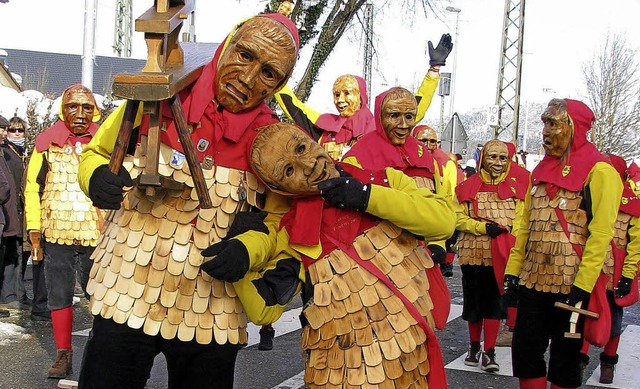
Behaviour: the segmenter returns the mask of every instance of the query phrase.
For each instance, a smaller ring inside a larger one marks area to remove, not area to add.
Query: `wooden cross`
[[[204,66],[212,59],[215,48],[215,44],[179,42],[178,37],[183,23],[194,8],[194,0],[156,0],[153,6],[135,21],[135,31],[144,32],[148,51],[147,62],[140,72],[135,74],[118,74],[114,76],[113,91],[114,95],[128,100],[109,165],[110,171],[117,175],[122,165],[131,136],[135,119],[140,103],[143,102],[143,112],[151,117],[147,139],[147,161],[143,172],[137,179],[137,185],[146,187],[146,194],[151,197],[155,197],[157,188],[174,189],[181,189],[181,184],[158,174],[161,126],[161,101],[167,100],[171,108],[179,138],[184,150],[186,160],[193,178],[195,188],[202,208],[212,208],[212,204],[206,185],[205,179],[191,138],[178,93],[197,79],[200,75]]]

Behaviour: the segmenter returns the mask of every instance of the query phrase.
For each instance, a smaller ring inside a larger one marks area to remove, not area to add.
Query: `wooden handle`
[[[600,318],[598,313],[579,308],[560,302],[555,302],[554,305],[555,307],[573,312],[589,317],[596,319]]]
[[[185,155],[194,183],[195,188],[200,202],[201,208],[206,209],[214,208],[207,188],[206,183],[199,160],[198,160],[195,148],[192,142],[190,133],[187,127],[186,119],[182,110],[181,102],[179,94],[169,98],[171,108],[179,138],[184,150]]]
[[[112,153],[110,158],[109,169],[113,174],[118,175],[128,148],[132,132],[135,119],[140,102],[139,100],[128,100],[126,103],[124,114]]]

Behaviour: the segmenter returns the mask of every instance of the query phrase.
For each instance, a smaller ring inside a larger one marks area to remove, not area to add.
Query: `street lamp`
[[[450,109],[450,113],[452,120],[452,131],[451,148],[451,152],[454,152],[456,129],[456,122],[453,118],[454,111],[455,89],[456,82],[457,78],[456,68],[457,64],[457,54],[459,41],[458,36],[459,14],[461,11],[461,9],[449,6],[444,9],[448,12],[452,12],[456,14],[455,36],[454,43],[454,49],[453,66],[451,74],[451,88]]]

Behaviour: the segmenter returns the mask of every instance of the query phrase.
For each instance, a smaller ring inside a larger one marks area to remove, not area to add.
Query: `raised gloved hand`
[[[443,66],[446,64],[446,60],[451,51],[452,51],[453,45],[451,36],[448,34],[443,34],[436,48],[434,49],[432,42],[428,40],[428,49],[430,60],[430,66]]]
[[[30,230],[28,233],[29,238],[32,248],[32,261],[36,264],[40,263],[43,259],[43,254],[41,246],[41,232],[37,230]]]
[[[258,212],[247,211],[243,212],[239,212],[230,226],[225,239],[230,239],[248,231],[256,231],[268,234],[269,232],[268,227],[264,224],[264,220],[267,215],[267,212],[263,211]]]
[[[590,296],[590,293],[572,284],[570,292],[566,298],[566,304],[568,305],[575,306],[579,302],[584,302],[588,300]]]
[[[631,284],[633,280],[624,276],[621,276],[615,289],[615,296],[616,298],[620,298],[624,297],[630,293],[631,291]]]
[[[214,278],[228,282],[235,282],[239,280],[246,274],[249,269],[250,260],[248,252],[242,241],[235,239],[221,241],[213,245],[202,251],[201,255],[204,257],[215,257],[210,260],[203,262],[201,269]]]
[[[341,209],[354,209],[360,211],[366,210],[371,192],[371,186],[363,184],[353,177],[341,177],[330,179],[317,184],[323,198],[331,203],[335,207]]]
[[[488,235],[492,238],[494,238],[500,235],[500,234],[508,232],[509,231],[505,228],[495,223],[488,222],[487,224],[486,222],[486,229],[487,235]]]
[[[123,199],[124,187],[129,187],[133,185],[131,177],[126,169],[121,168],[118,175],[112,174],[107,165],[102,165],[94,170],[89,182],[89,196],[95,206],[102,209],[119,209]]]
[[[428,248],[431,252],[431,256],[434,262],[435,263],[439,265],[440,264],[445,263],[446,259],[446,253],[445,249],[438,245],[434,244],[431,244],[427,246]]]

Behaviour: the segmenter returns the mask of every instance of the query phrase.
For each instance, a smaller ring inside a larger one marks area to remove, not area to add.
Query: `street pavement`
[[[261,351],[257,349],[259,326],[249,325],[249,344],[240,351],[236,366],[236,389],[303,389],[303,364],[300,346],[300,334],[298,317],[300,310],[300,298],[296,296],[281,319],[274,326],[276,333],[273,351]],[[58,380],[46,379],[46,373],[56,355],[50,322],[31,322],[29,311],[11,310],[10,317],[0,319],[0,364],[3,368],[0,383],[0,389],[49,389],[58,387]],[[462,303],[460,267],[454,266],[454,277],[447,279],[452,298],[452,311],[449,322],[444,330],[437,332],[446,365],[449,389],[518,389],[517,379],[511,377],[510,348],[497,348],[497,356],[501,369],[499,373],[485,373],[479,367],[471,368],[462,363],[468,346],[468,333],[466,323],[459,317]],[[620,358],[613,385],[598,384],[600,348],[592,347],[590,351],[591,362],[585,372],[583,388],[603,388],[636,389],[640,387],[640,304],[625,309],[623,325],[624,330],[619,350]],[[73,345],[74,349],[73,374],[69,379],[77,380],[84,348],[91,325],[91,315],[87,312],[87,300],[83,298],[74,307],[74,328]],[[155,389],[167,388],[166,365],[163,355],[158,355],[146,388]]]

